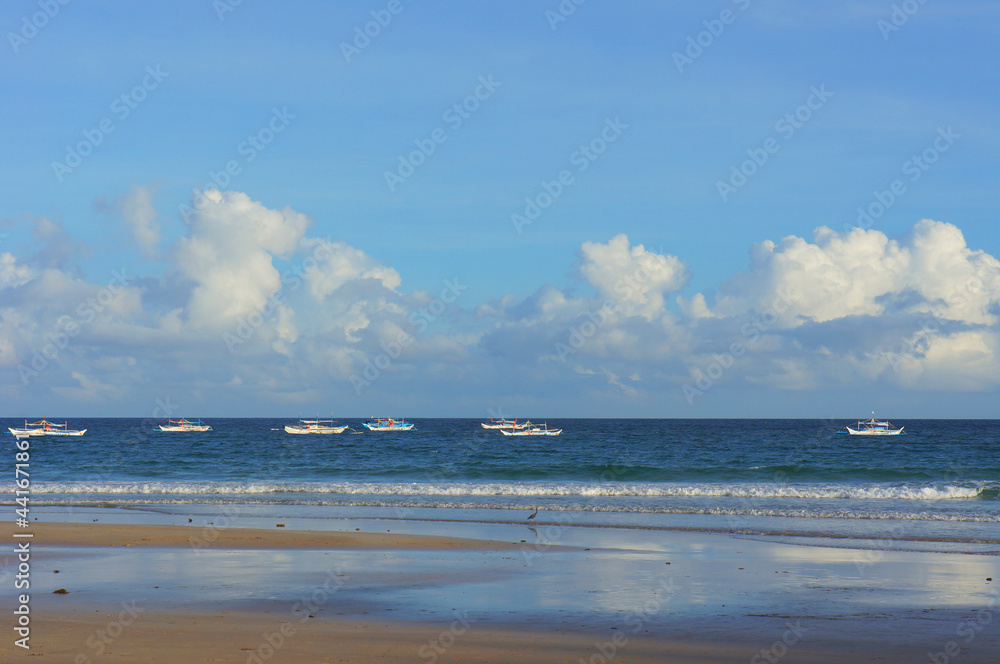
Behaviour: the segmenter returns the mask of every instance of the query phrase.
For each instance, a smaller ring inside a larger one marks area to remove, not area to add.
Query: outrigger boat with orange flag
[[[29,423],[26,420],[22,428],[8,428],[12,435],[19,438],[43,436],[81,436],[86,433],[87,429],[77,430],[67,428],[69,423],[57,424],[44,419],[37,422]]]
[[[168,421],[158,426],[160,430],[166,432],[203,432],[212,430],[211,426],[203,423],[200,419],[196,422],[189,421],[185,419],[173,420],[168,419]]]

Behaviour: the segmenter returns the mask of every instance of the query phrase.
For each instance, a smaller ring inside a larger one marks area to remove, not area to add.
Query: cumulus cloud
[[[820,384],[848,385],[857,380],[881,381],[910,389],[954,389],[991,388],[1000,384],[1000,367],[996,353],[1000,290],[1000,263],[992,255],[968,248],[960,229],[951,224],[924,219],[903,236],[891,239],[880,231],[857,228],[842,234],[823,227],[815,230],[812,243],[792,235],[776,243],[766,241],[752,247],[750,271],[738,273],[722,286],[709,315],[720,321],[745,321],[733,340],[754,348],[755,361],[740,364],[757,372],[754,382],[767,374],[773,383],[811,389]],[[774,352],[760,352],[761,338],[778,346]],[[773,371],[761,372],[759,364],[770,356]]]
[[[636,395],[635,383],[644,382],[644,377],[677,370],[677,359],[687,344],[686,331],[678,326],[677,316],[668,309],[665,296],[683,288],[691,278],[687,266],[676,257],[653,252],[640,245],[632,246],[623,233],[605,243],[589,242],[582,244],[575,272],[581,283],[593,287],[596,296],[576,295],[578,283],[561,290],[548,283],[521,301],[507,297],[479,309],[480,318],[495,320],[493,329],[484,332],[479,345],[492,358],[517,365],[530,372],[525,379],[541,384],[589,377],[603,381],[608,389],[625,396]],[[560,389],[574,389],[562,383]]]
[[[349,246],[342,242],[330,242],[319,239],[313,239],[303,244],[311,249],[317,264],[307,271],[305,278],[311,294],[316,300],[321,302],[348,282],[360,279],[372,279],[377,281],[385,288],[393,290],[399,287],[403,281],[395,269],[380,265],[363,251]]]
[[[160,229],[157,219],[157,215],[153,203],[153,191],[151,187],[135,185],[127,194],[118,200],[116,205],[126,226],[131,232],[137,244],[145,256],[153,256],[160,241]]]
[[[681,290],[691,279],[686,265],[675,256],[663,255],[648,251],[642,244],[631,246],[626,235],[620,233],[605,244],[586,242],[581,246],[579,272],[583,279],[595,288],[602,297],[616,299],[624,315],[639,315],[651,320],[664,312],[664,294]]]
[[[194,326],[220,328],[231,327],[234,321],[262,308],[271,296],[281,288],[281,275],[274,265],[273,256],[287,255],[294,251],[311,223],[309,218],[288,208],[271,210],[240,192],[222,192],[210,190],[203,193],[190,222],[190,233],[178,241],[173,253],[174,264],[179,272],[196,284],[186,308],[188,319]]]
[[[968,246],[958,227],[925,219],[899,237],[860,228],[842,233],[818,227],[809,239],[793,236],[752,246],[747,265],[710,293],[686,293],[693,269],[680,257],[632,243],[625,234],[582,244],[565,284],[541,284],[528,295],[507,295],[475,308],[459,290],[437,293],[407,290],[404,275],[358,248],[335,239],[310,236],[313,220],[289,208],[272,209],[242,193],[211,191],[198,196],[183,237],[161,255],[171,264],[164,277],[138,276],[109,289],[106,278],[85,280],[72,257],[81,248],[60,225],[42,217],[35,221],[36,239],[55,248],[60,260],[47,262],[34,255],[0,253],[0,366],[13,367],[0,389],[6,397],[20,393],[15,371],[49,344],[55,349],[37,380],[45,394],[84,404],[126,396],[145,385],[172,385],[175,392],[290,405],[300,400],[358,396],[357,386],[416,399],[444,390],[465,395],[509,394],[537,400],[658,400],[670,395],[680,405],[684,386],[726,384],[730,389],[803,392],[870,385],[916,390],[983,391],[1000,385],[1000,261]],[[135,187],[119,204],[140,249],[154,253],[161,242],[149,187]]]
[[[4,253],[0,255],[0,289],[13,288],[28,282],[32,276],[32,272],[31,268],[23,264],[19,264],[16,258],[11,253]]]
[[[737,274],[721,287],[713,313],[722,316],[739,315],[743,312],[768,308],[779,294],[787,294],[792,304],[780,317],[783,326],[800,325],[807,321],[825,322],[849,316],[875,316],[905,313],[925,313],[958,321],[982,324],[997,323],[996,303],[1000,285],[1000,263],[991,255],[969,249],[960,230],[955,225],[923,219],[905,237],[891,240],[880,231],[857,228],[842,234],[822,226],[814,232],[813,243],[792,235],[777,244],[767,240],[753,247],[750,271]]]
[[[32,237],[38,249],[30,258],[30,262],[34,267],[53,268],[63,270],[72,270],[76,268],[76,260],[89,254],[89,250],[85,243],[70,236],[61,222],[44,217],[27,217],[33,226]]]

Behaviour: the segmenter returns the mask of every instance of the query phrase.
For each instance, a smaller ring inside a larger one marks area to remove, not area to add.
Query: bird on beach
[[[537,516],[539,510],[540,509],[536,507],[534,513],[533,513],[527,517],[527,520],[531,521],[532,520]]]

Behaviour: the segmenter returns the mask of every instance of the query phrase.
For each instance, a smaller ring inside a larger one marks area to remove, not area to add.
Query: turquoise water
[[[225,505],[274,506],[273,513],[295,513],[297,508],[380,508],[399,513],[433,509],[469,520],[518,521],[537,506],[550,520],[562,512],[566,521],[639,528],[684,528],[854,537],[1000,542],[1000,421],[894,420],[908,432],[900,437],[855,437],[842,433],[846,420],[552,420],[548,425],[565,429],[560,437],[511,438],[480,427],[480,420],[409,418],[418,428],[409,432],[367,432],[358,418],[340,420],[365,433],[324,436],[290,436],[280,428],[291,419],[205,419],[214,429],[204,433],[161,433],[149,419],[71,419],[71,426],[89,429],[83,438],[31,439],[32,496],[35,504],[129,506]],[[5,447],[13,460],[14,438],[5,436]],[[6,428],[23,420],[4,420]]]

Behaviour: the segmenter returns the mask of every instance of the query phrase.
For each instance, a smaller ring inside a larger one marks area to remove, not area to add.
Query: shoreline
[[[348,532],[356,529],[382,534],[387,530],[398,532],[401,525],[411,534],[452,537],[455,529],[470,533],[464,538],[519,542],[527,526],[574,531],[585,529],[648,533],[686,533],[740,537],[758,537],[797,545],[867,550],[885,550],[1000,555],[1000,531],[996,522],[963,522],[916,519],[874,519],[699,513],[652,513],[545,510],[531,523],[523,518],[527,511],[491,508],[415,507],[350,505],[346,506],[242,503],[140,504],[81,503],[77,504],[34,504],[33,513],[42,519],[35,522],[149,524],[193,527],[204,528],[209,539],[214,531],[228,532],[240,527],[273,531],[277,523],[284,523],[288,532]]]

